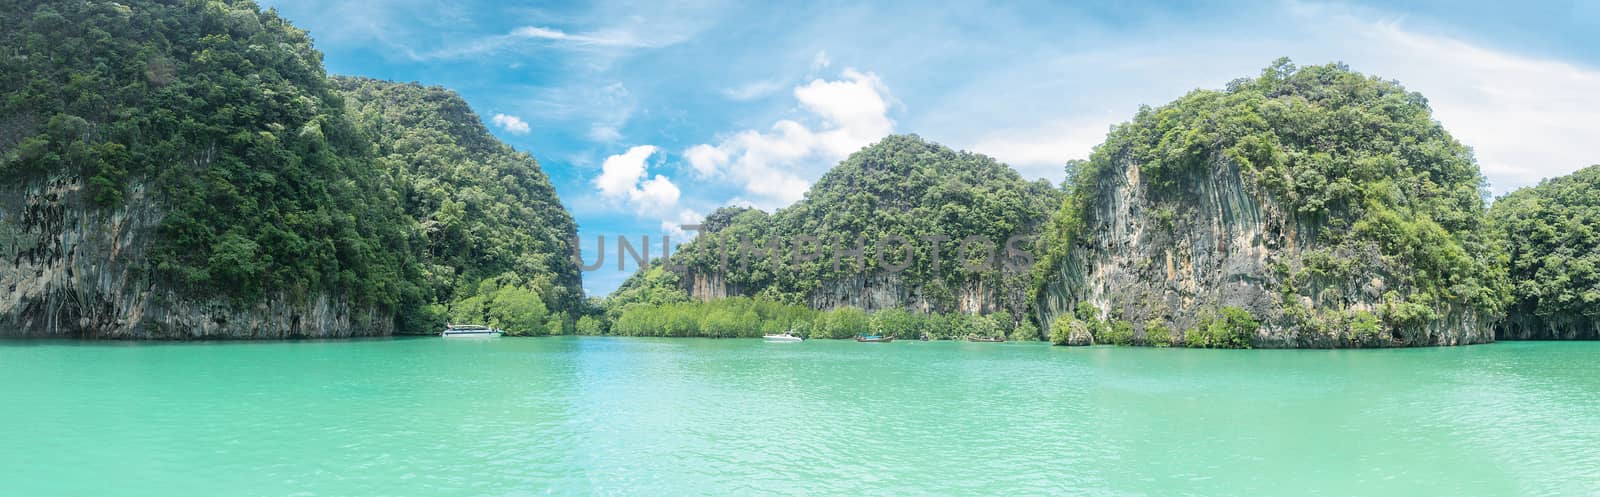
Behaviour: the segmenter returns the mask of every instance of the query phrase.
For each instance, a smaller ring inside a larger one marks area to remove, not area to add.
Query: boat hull
[[[450,331],[442,332],[439,336],[446,338],[491,338],[500,336],[504,333],[495,329],[494,331]]]

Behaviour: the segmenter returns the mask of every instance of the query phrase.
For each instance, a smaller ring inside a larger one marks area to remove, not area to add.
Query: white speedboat
[[[790,333],[783,333],[779,334],[769,334],[763,335],[764,339],[769,342],[799,342],[803,341],[803,338],[794,335]]]
[[[504,334],[502,330],[480,325],[447,325],[446,329],[440,333],[440,337],[453,338],[484,337],[498,337]]]

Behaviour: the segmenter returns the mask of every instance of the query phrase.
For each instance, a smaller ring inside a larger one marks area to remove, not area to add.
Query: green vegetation
[[[1066,198],[1044,229],[1041,263],[1036,267],[1033,297],[1037,302],[1048,285],[1073,269],[1075,249],[1102,242],[1086,238],[1085,226],[1098,199],[1109,194],[1110,176],[1135,164],[1157,229],[1173,230],[1174,220],[1199,202],[1189,185],[1223,174],[1238,174],[1249,193],[1268,203],[1266,214],[1282,213],[1286,227],[1310,227],[1316,239],[1299,241],[1306,259],[1297,262],[1289,251],[1280,284],[1286,328],[1314,329],[1327,327],[1316,321],[1343,314],[1344,301],[1323,299],[1340,293],[1319,291],[1328,288],[1356,288],[1379,277],[1389,293],[1377,316],[1384,330],[1396,337],[1409,336],[1450,310],[1467,310],[1489,321],[1500,314],[1506,278],[1484,218],[1484,182],[1468,148],[1453,139],[1432,117],[1425,99],[1396,83],[1362,75],[1338,64],[1298,68],[1285,59],[1272,64],[1258,78],[1234,80],[1224,91],[1197,90],[1163,107],[1141,109],[1132,121],[1116,126],[1088,160],[1067,165]],[[1318,312],[1293,309],[1302,297],[1311,299]]]
[[[1081,302],[1073,314],[1060,316],[1052,322],[1048,339],[1053,345],[1071,345],[1075,333],[1085,333],[1084,344],[1099,344],[1125,346],[1138,345],[1157,347],[1167,347],[1175,344],[1172,332],[1161,319],[1152,319],[1144,323],[1142,333],[1135,329],[1134,323],[1122,319],[1101,320],[1097,308],[1086,302]],[[1250,348],[1260,324],[1247,310],[1226,305],[1215,315],[1202,316],[1197,327],[1183,334],[1181,345],[1191,348]]]
[[[1222,308],[1218,316],[1203,316],[1197,328],[1185,332],[1184,343],[1187,348],[1251,348],[1256,333],[1260,326],[1256,319],[1248,312],[1238,307],[1227,306]]]
[[[1134,331],[1132,323],[1122,320],[1114,320],[1101,327],[1100,334],[1096,336],[1096,343],[1127,346],[1134,344]]]
[[[578,320],[579,334],[608,334],[630,336],[715,337],[758,337],[762,335],[789,332],[808,338],[843,339],[868,334],[908,339],[959,340],[974,336],[986,337],[1029,336],[1028,340],[1038,340],[1037,330],[1020,335],[1011,325],[1011,318],[999,313],[983,316],[963,314],[926,314],[897,309],[889,309],[870,313],[859,308],[847,307],[821,311],[794,304],[785,304],[762,298],[733,297],[705,302],[695,301],[674,301],[655,304],[635,303],[613,308],[616,315],[609,330],[600,330],[600,321],[590,315]]]
[[[129,269],[136,276],[200,300],[223,295],[242,307],[268,298],[304,302],[318,294],[385,311],[402,332],[432,331],[447,315],[490,318],[535,333],[551,329],[538,317],[578,307],[578,275],[568,256],[574,226],[534,161],[494,141],[460,99],[442,90],[351,78],[331,85],[307,34],[246,0],[168,2],[127,0],[119,2],[9,2],[0,5],[0,88],[0,179],[8,186],[46,182],[82,186],[82,209],[131,209],[129,192],[148,192],[163,214],[145,266]],[[477,304],[503,300],[511,309],[490,317]],[[508,293],[510,284],[538,294],[532,303],[526,293]],[[336,87],[342,86],[354,95],[348,102]]]
[[[1577,171],[1571,175],[1544,181],[1536,186],[1517,190],[1497,200],[1490,212],[1493,225],[1506,247],[1510,277],[1515,283],[1510,292],[1511,312],[1501,331],[1503,335],[1521,338],[1600,338],[1600,164]]]
[[[1054,321],[1051,325],[1049,334],[1047,338],[1053,345],[1068,345],[1071,334],[1071,318],[1064,316]]]
[[[165,211],[146,271],[156,279],[203,297],[220,292],[246,302],[264,298],[304,298],[313,292],[327,292],[399,313],[425,302],[412,246],[413,223],[403,215],[387,179],[368,157],[370,143],[344,114],[341,97],[327,84],[318,54],[304,32],[247,1],[174,3],[134,0],[123,2],[9,2],[0,6],[0,44],[11,52],[0,58],[0,88],[7,97],[0,104],[0,150],[6,150],[0,174],[8,182],[52,180],[81,181],[90,207],[117,208],[135,184],[151,188]]]
[[[484,280],[471,296],[460,299],[442,311],[447,313],[449,320],[456,323],[483,323],[503,329],[510,335],[536,335],[561,334],[563,318],[551,316],[539,293],[509,275],[507,279]]]
[[[888,266],[907,265],[895,275],[903,287],[920,289],[936,312],[953,313],[960,294],[982,283],[990,307],[1003,309],[1016,319],[1026,316],[1026,271],[1005,269],[1006,265],[1031,265],[1031,254],[1008,259],[1005,245],[1012,236],[1031,236],[1059,201],[1059,193],[1046,182],[1025,182],[1016,172],[986,156],[954,151],[911,135],[890,136],[855,153],[823,176],[799,202],[772,215],[755,209],[723,208],[708,217],[698,238],[682,247],[673,260],[699,274],[716,273],[727,258],[726,284],[750,295],[788,303],[804,303],[817,290],[866,275],[884,275]],[[974,244],[961,262],[960,242],[972,235],[1001,246]],[[858,257],[805,257],[856,249],[859,240],[868,248]],[[1010,247],[1018,251],[1032,249],[1031,239]],[[965,271],[962,263],[985,267],[982,271]],[[780,249],[774,258],[767,249],[775,246]],[[929,242],[927,237],[943,237],[941,242]],[[986,259],[985,252],[1001,254]]]
[[[1146,322],[1143,332],[1143,344],[1154,347],[1169,347],[1172,343],[1172,336],[1170,328],[1166,326],[1165,322],[1159,319],[1152,319]]]
[[[332,81],[345,95],[348,112],[364,130],[370,130],[376,143],[377,163],[390,177],[406,215],[418,221],[426,243],[421,266],[422,275],[436,301],[449,307],[490,298],[481,292],[487,279],[512,280],[535,294],[553,311],[570,311],[580,307],[581,292],[579,271],[571,255],[577,229],[543,171],[529,154],[517,152],[493,137],[463,99],[448,89],[341,76]]]

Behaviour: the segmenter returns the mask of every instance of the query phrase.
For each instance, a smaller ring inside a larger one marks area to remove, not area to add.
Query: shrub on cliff
[[[1197,328],[1185,333],[1185,346],[1192,348],[1251,348],[1260,324],[1249,312],[1237,307],[1228,306],[1222,308],[1217,315],[1203,316]]]

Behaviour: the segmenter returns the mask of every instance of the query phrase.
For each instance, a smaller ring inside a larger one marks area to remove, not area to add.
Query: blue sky
[[[1342,61],[1362,72],[1396,80],[1428,97],[1439,121],[1474,150],[1496,193],[1600,162],[1600,7],[1594,2],[1513,3],[1454,1],[1384,3],[1256,2],[1164,2],[1134,6],[1116,2],[885,2],[613,2],[579,3],[389,0],[265,0],[315,39],[330,72],[446,86],[462,93],[498,137],[538,159],[575,216],[591,263],[595,236],[650,235],[659,256],[659,236],[724,204],[744,204],[771,210],[796,201],[810,183],[848,153],[889,133],[914,133],[950,146],[995,156],[1030,177],[1059,180],[1064,161],[1085,156],[1113,124],[1130,118],[1140,104],[1161,105],[1195,88],[1220,88],[1231,79],[1253,75],[1275,58],[1286,55],[1303,65]],[[584,274],[590,293],[609,293],[625,278],[611,256],[603,270]]]

